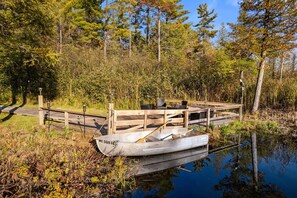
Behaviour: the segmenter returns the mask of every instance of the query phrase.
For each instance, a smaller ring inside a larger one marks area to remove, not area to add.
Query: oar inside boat
[[[169,122],[172,120],[170,119],[168,120],[166,121],[168,122],[166,122],[162,125],[151,132],[142,138],[138,139],[136,142],[137,143],[142,143],[146,142],[146,138],[153,134],[154,133],[158,131],[163,127]]]
[[[194,130],[192,129],[189,130],[181,133],[180,134],[172,135],[172,139],[176,139],[186,135],[188,133]]]

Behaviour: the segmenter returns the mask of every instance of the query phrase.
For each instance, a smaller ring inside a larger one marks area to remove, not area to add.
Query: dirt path
[[[85,120],[83,115],[76,115],[73,113],[69,113],[69,123],[70,127],[80,131],[97,132],[100,130],[101,134],[103,134],[107,133],[107,123],[106,119],[92,116],[85,116]],[[4,122],[10,118],[12,114],[13,115],[31,116],[38,117],[38,109],[34,108],[18,107],[12,106],[8,106],[0,105],[0,113],[6,113],[10,115],[6,118],[2,119],[2,122]],[[64,125],[64,113],[58,112],[47,111],[43,111],[46,119],[45,120],[45,125],[50,125],[50,127],[55,127],[63,129]]]

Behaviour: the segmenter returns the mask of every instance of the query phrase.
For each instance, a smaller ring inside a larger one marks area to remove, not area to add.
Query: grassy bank
[[[103,196],[115,195],[122,192],[120,190],[130,184],[123,179],[128,166],[124,162],[124,158],[107,158],[97,152],[89,141],[90,137],[84,138],[81,133],[66,130],[61,132],[55,131],[48,132],[43,128],[37,127],[37,118],[17,116],[13,116],[8,120],[0,124],[0,197],[12,196],[31,197],[56,197]],[[8,115],[0,114],[0,120]]]

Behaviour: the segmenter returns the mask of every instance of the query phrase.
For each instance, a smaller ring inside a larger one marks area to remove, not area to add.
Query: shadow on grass
[[[5,117],[1,119],[1,122],[4,122],[8,120],[15,115],[15,111],[20,108],[24,106],[26,103],[27,102],[23,102],[20,106],[12,108],[11,107],[15,104],[16,104],[16,102],[12,102],[12,103],[6,106],[1,106],[0,109],[0,113],[7,108],[11,108],[12,109],[10,109],[6,112],[4,112],[9,114]]]

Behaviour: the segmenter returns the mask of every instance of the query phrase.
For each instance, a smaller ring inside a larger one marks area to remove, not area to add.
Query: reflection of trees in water
[[[207,158],[200,160],[194,161],[193,163],[193,167],[196,172],[203,171],[201,170],[205,167],[208,167],[211,163],[211,159],[207,157]]]
[[[223,197],[284,197],[284,194],[279,187],[271,183],[266,183],[264,173],[257,170],[258,176],[257,184],[254,179],[251,139],[248,139],[242,142],[241,146],[236,149],[230,149],[214,154],[210,159],[209,157],[193,162],[193,169],[197,172],[203,171],[205,167],[213,166],[217,176],[221,169],[231,172],[222,179],[214,186],[214,190],[221,191]],[[277,161],[281,166],[278,172],[281,173],[285,172],[287,166],[291,163],[297,164],[297,143],[285,137],[274,137],[270,135],[268,136],[257,136],[257,155],[258,164],[264,161],[270,164],[272,160]],[[174,190],[174,186],[172,178],[176,177],[180,172],[180,170],[176,168],[172,168],[164,171],[139,177],[136,178],[137,186],[141,188],[146,195],[146,197],[166,197],[167,193]],[[230,159],[227,162],[226,159]]]
[[[279,170],[275,170],[281,175],[283,175],[289,163],[297,163],[297,142],[294,142],[292,139],[285,136],[276,136],[267,135],[259,137],[258,139],[259,145],[258,152],[261,160],[263,160],[267,163],[271,163],[271,159],[279,162],[281,166]]]
[[[251,142],[248,141],[243,144],[242,147],[237,150],[233,150],[230,154],[232,157],[223,168],[230,171],[230,175],[226,176],[216,185],[214,187],[215,190],[223,192],[223,197],[268,197],[285,197],[284,193],[275,185],[270,183],[265,183],[265,176],[262,172],[258,172],[258,178],[256,179],[257,183],[253,180],[254,175],[253,171]],[[282,166],[280,171],[284,172],[288,164],[293,161],[296,162],[296,144],[288,139],[289,138],[284,139],[280,137],[268,137],[262,136],[257,139],[257,149],[258,161],[256,164],[262,160],[264,160],[269,163],[272,160],[278,160]]]
[[[137,177],[136,180],[136,185],[142,189],[146,194],[146,197],[166,197],[167,193],[175,189],[173,183],[172,178],[179,174],[180,170],[176,168],[172,168],[167,170],[142,176]]]

